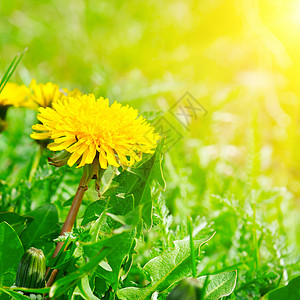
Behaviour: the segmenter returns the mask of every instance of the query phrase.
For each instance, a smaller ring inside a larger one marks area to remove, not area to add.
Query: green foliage
[[[97,276],[103,279],[111,286],[113,290],[116,290],[118,287],[120,276],[121,268],[128,260],[132,250],[132,245],[134,245],[135,230],[131,230],[122,234],[121,240],[114,248],[109,255],[106,256],[106,262],[110,268],[103,268],[101,265],[97,266],[96,273]]]
[[[180,135],[180,139],[166,152],[163,166],[160,145],[155,155],[145,155],[141,162],[126,170],[109,168],[104,174],[100,199],[91,186],[84,197],[73,232],[59,238],[60,225],[64,222],[78,185],[82,170],[68,167],[56,168],[47,164],[47,157],[52,154],[44,148],[34,176],[30,176],[39,151],[39,145],[30,139],[31,127],[36,121],[36,111],[10,107],[7,113],[8,128],[0,135],[0,222],[6,222],[15,230],[13,242],[18,234],[25,249],[34,246],[44,249],[48,267],[60,269],[52,291],[59,299],[117,299],[117,293],[124,291],[140,291],[155,290],[151,297],[165,299],[178,280],[168,275],[158,287],[163,292],[157,293],[147,267],[167,253],[174,253],[174,241],[185,240],[190,236],[196,241],[215,232],[214,238],[196,260],[187,255],[187,269],[178,267],[178,277],[183,278],[196,267],[196,280],[204,284],[199,289],[217,287],[228,276],[231,292],[237,271],[236,287],[227,299],[256,299],[288,293],[298,298],[295,282],[300,271],[299,256],[299,198],[300,190],[298,180],[300,160],[298,119],[300,86],[297,81],[299,70],[297,32],[298,28],[297,1],[284,1],[283,9],[277,9],[277,3],[270,1],[261,2],[259,6],[249,1],[164,1],[125,2],[119,1],[19,1],[1,0],[0,9],[4,17],[0,19],[1,68],[3,74],[13,55],[28,45],[30,50],[24,56],[11,80],[28,84],[33,77],[39,82],[53,81],[62,87],[77,88],[86,93],[94,92],[98,96],[106,96],[134,106],[158,128],[170,130],[168,138]],[[186,129],[174,116],[174,106],[187,90],[209,111],[207,115],[190,118],[190,126]],[[65,241],[66,251],[51,259],[55,245],[54,241]],[[5,294],[21,299],[28,299],[8,287],[0,289]],[[168,128],[164,128],[163,117],[171,116]],[[161,269],[166,270],[174,265],[163,263]],[[187,215],[192,217],[192,224],[185,223]],[[11,240],[5,237],[4,244],[9,246]],[[99,247],[104,250],[98,257]],[[224,16],[231,21],[224,23]],[[5,261],[0,259],[1,269]],[[188,255],[188,243],[185,250]]]
[[[33,218],[33,220],[28,226],[21,234],[20,237],[25,249],[33,247],[44,249],[48,249],[46,251],[47,253],[51,248],[53,244],[52,239],[57,236],[58,230],[58,213],[56,207],[52,204],[45,204],[26,215]]]
[[[236,285],[237,274],[236,270],[231,272],[227,272],[215,275],[212,275],[208,276],[208,283],[205,289],[204,298],[205,299],[210,300],[219,299],[226,296],[230,295],[233,291]]]
[[[230,272],[226,272],[214,275],[204,276],[198,278],[194,278],[186,279],[180,282],[172,291],[168,296],[166,300],[176,300],[185,299],[189,300],[212,299],[219,299],[223,297],[228,296],[232,293],[236,285],[237,273],[235,270]]]
[[[266,189],[260,185],[257,158],[257,135],[249,155],[249,167],[244,177],[223,176],[218,167],[220,161],[180,166],[182,152],[166,153],[164,164],[164,177],[162,173],[162,162],[163,142],[159,144],[156,153],[144,156],[142,160],[131,168],[115,170],[111,169],[104,173],[101,198],[90,188],[84,198],[73,232],[59,238],[60,224],[64,220],[80,179],[80,173],[77,169],[49,167],[46,163],[47,151],[43,154],[35,175],[30,183],[25,176],[29,177],[32,158],[25,173],[19,172],[17,178],[7,177],[7,181],[1,181],[3,211],[0,215],[0,221],[8,223],[15,236],[18,235],[25,249],[33,246],[43,249],[47,258],[47,266],[60,271],[52,288],[42,291],[58,299],[139,299],[172,299],[172,289],[184,279],[198,283],[192,287],[192,295],[203,295],[204,299],[214,299],[225,297],[249,299],[258,298],[285,284],[291,276],[297,275],[296,263],[299,259],[293,249],[285,246],[291,245],[284,218],[287,212],[282,204],[290,205],[291,194],[281,188]],[[51,259],[55,244],[54,239],[65,243],[66,251],[61,251],[56,258]],[[192,162],[197,161],[198,150],[184,145],[186,151],[190,153]],[[215,231],[214,239],[199,253],[200,245]],[[3,293],[11,296],[16,291],[10,282]],[[6,178],[8,170],[0,170],[1,178]],[[12,159],[8,151],[0,160]],[[186,222],[186,214],[193,218]],[[37,290],[23,292],[43,293]],[[197,278],[189,278],[194,272]],[[10,275],[14,281],[15,271]],[[164,178],[167,178],[167,189]],[[253,128],[252,134],[257,133]]]
[[[7,295],[11,296],[12,297],[14,298],[12,299],[21,300],[26,300],[30,299],[30,298],[24,295],[19,293],[12,290],[6,289],[0,287],[0,291],[3,293],[0,294],[3,299],[5,299],[4,297]],[[6,298],[9,299],[9,297]]]
[[[0,225],[0,263],[1,261],[0,268],[0,286],[10,286],[14,284],[18,264],[24,252],[23,247],[20,240],[18,236],[12,227],[6,222],[2,222]]]
[[[16,213],[12,212],[0,212],[0,222],[4,222],[4,221],[11,225],[18,234],[20,234],[27,224],[31,222],[33,219],[32,217],[28,217],[22,216]]]
[[[76,286],[82,278],[84,278],[88,272],[89,272],[93,269],[111,252],[113,248],[117,246],[120,241],[122,240],[122,236],[115,235],[110,238],[100,241],[96,243],[84,245],[84,252],[89,254],[86,256],[90,258],[89,262],[83,264],[79,269],[65,277],[62,278],[55,282],[52,286],[49,293],[50,297],[57,297],[62,295],[72,288]]]
[[[267,300],[282,300],[286,299],[295,300],[300,298],[300,276],[298,276],[290,281],[285,287],[278,288],[271,291],[262,298],[262,299]]]
[[[25,49],[21,54],[19,53],[16,55],[7,69],[2,77],[1,81],[0,82],[0,93],[1,93],[5,86],[8,81],[14,72],[22,57],[24,53],[27,49]]]
[[[154,292],[162,292],[174,284],[183,279],[192,275],[192,259],[189,240],[174,241],[175,246],[175,250],[170,250],[151,260],[143,267],[143,271],[147,273],[151,279],[151,283],[145,287],[141,288],[130,287],[119,290],[117,294],[120,299],[135,299],[139,300],[146,299],[150,299]],[[209,240],[212,237],[201,240],[194,240],[194,251],[198,253],[201,246]]]

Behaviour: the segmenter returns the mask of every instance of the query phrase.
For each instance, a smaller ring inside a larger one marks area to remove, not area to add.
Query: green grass
[[[8,128],[0,134],[0,222],[5,221],[11,225],[2,225],[3,233],[10,236],[16,245],[33,246],[43,249],[48,263],[53,267],[61,264],[62,271],[51,293],[55,295],[74,295],[74,299],[92,299],[92,293],[101,299],[113,299],[118,296],[130,299],[141,299],[139,295],[159,291],[158,299],[165,299],[181,278],[197,277],[196,284],[203,298],[212,285],[223,281],[219,274],[224,272],[233,280],[237,269],[236,285],[232,282],[233,292],[226,299],[258,299],[274,289],[275,296],[288,291],[297,299],[297,289],[293,289],[300,275],[299,252],[299,161],[299,69],[297,27],[289,25],[292,5],[282,2],[282,10],[274,9],[271,3],[261,3],[260,12],[251,4],[243,5],[233,1],[225,1],[218,3],[192,1],[171,3],[167,1],[130,2],[90,1],[4,1],[0,5],[0,76],[4,75],[6,68],[16,53],[28,48],[10,81],[28,84],[33,77],[39,82],[51,81],[70,89],[77,88],[86,93],[92,92],[133,106],[154,123],[163,115],[172,124],[171,136],[183,136],[163,156],[162,166],[165,188],[159,178],[160,172],[155,164],[154,180],[145,184],[145,189],[151,189],[152,210],[148,205],[137,208],[132,204],[132,195],[139,197],[140,189],[130,190],[125,182],[136,179],[133,174],[122,173],[126,179],[121,185],[127,197],[119,206],[115,205],[117,192],[110,184],[114,172],[111,168],[105,174],[101,188],[110,187],[102,200],[98,198],[92,182],[84,198],[68,249],[57,262],[51,259],[60,228],[66,217],[81,176],[81,169],[65,167],[58,168],[48,165],[46,158],[52,154],[46,149],[42,154],[35,173],[34,161],[39,154],[39,145],[29,137],[32,125],[36,123],[36,112],[22,108],[9,108],[7,114]],[[186,128],[170,113],[172,107],[187,90],[209,111],[205,116],[201,115]],[[4,287],[12,286],[17,266],[3,266],[13,270],[6,277],[0,274]],[[191,216],[195,253],[190,253],[190,232],[187,216]],[[182,257],[177,256],[174,241],[182,241]],[[213,236],[211,240],[200,247],[200,240]],[[170,261],[173,256],[176,262],[159,264],[159,260]],[[139,170],[151,172],[151,168],[141,165]],[[29,240],[35,230],[39,230],[39,236]],[[161,270],[161,280],[155,277],[156,270]],[[168,274],[167,268],[172,266],[174,273]],[[20,253],[16,253],[13,261],[18,261]],[[288,284],[285,290],[275,290]],[[272,48],[263,42],[270,41]],[[52,218],[42,218],[49,213]],[[96,250],[105,249],[101,255]],[[107,208],[111,216],[105,215]],[[4,293],[14,293],[6,289]]]
[[[126,234],[130,236],[127,250],[132,260],[131,268],[125,264],[120,275],[129,272],[124,280],[107,277],[98,270],[96,278],[106,278],[106,286],[102,283],[94,288],[93,281],[95,274],[90,278],[91,287],[99,298],[111,284],[114,291],[126,287],[142,288],[152,280],[142,268],[152,259],[174,249],[174,241],[186,239],[189,235],[189,229],[186,222],[186,217],[189,213],[194,220],[192,225],[194,241],[215,233],[214,237],[202,248],[200,256],[196,255],[197,263],[196,277],[237,270],[237,279],[236,288],[229,298],[236,299],[255,299],[278,287],[283,286],[300,273],[299,258],[293,238],[295,233],[290,220],[293,207],[293,195],[284,188],[266,188],[259,179],[259,163],[257,156],[259,135],[255,125],[250,126],[247,166],[244,170],[238,169],[225,173],[230,164],[221,158],[204,158],[204,153],[212,150],[200,145],[199,141],[184,140],[175,145],[164,157],[163,164],[164,179],[167,185],[164,191],[155,180],[152,184],[153,222],[151,230],[146,230],[149,224],[141,231],[140,225],[129,218],[128,228],[123,233],[122,241],[126,240]],[[25,216],[37,216],[33,209],[41,209],[43,217],[46,203],[53,203],[51,210],[63,222],[81,176],[81,170],[67,167],[56,168],[47,164],[48,149],[43,154],[32,182],[27,181],[36,154],[39,150],[37,143],[29,138],[30,124],[34,123],[34,112],[28,110],[10,108],[7,119],[9,126],[1,135],[1,165],[6,167],[1,169],[1,197],[2,211],[12,211]],[[43,249],[49,262],[54,245],[53,240],[60,233],[54,219],[45,220],[46,227],[40,227],[39,222],[34,225],[24,219],[18,226],[12,223],[25,247],[34,246]],[[77,241],[88,241],[91,233],[90,229],[101,212],[105,201],[101,200],[95,202],[98,198],[90,183],[90,188],[84,199],[76,225],[85,224],[75,231]],[[65,273],[71,273],[80,258],[81,247],[71,243]],[[98,224],[102,239],[114,228],[119,227],[120,223],[107,220],[106,216],[103,224]],[[23,236],[26,231],[41,230],[36,239],[28,241]],[[177,280],[173,280],[161,290],[160,299],[164,298]],[[125,214],[128,209],[127,205],[125,211],[111,209],[113,214]],[[191,260],[189,272],[179,278],[192,275],[193,265]],[[182,158],[185,152],[189,161],[184,167]],[[109,171],[104,179],[103,187],[113,173]],[[10,223],[10,219],[3,215],[3,219]],[[136,246],[131,244],[135,235]],[[114,260],[107,260],[114,266]],[[92,205],[99,203],[99,208]],[[85,265],[82,260],[79,265]]]

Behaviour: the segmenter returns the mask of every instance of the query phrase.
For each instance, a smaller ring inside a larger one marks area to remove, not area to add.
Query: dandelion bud
[[[18,287],[35,288],[40,288],[45,287],[46,260],[42,250],[40,250],[32,247],[26,251],[22,257],[20,262],[18,266],[15,285]]]

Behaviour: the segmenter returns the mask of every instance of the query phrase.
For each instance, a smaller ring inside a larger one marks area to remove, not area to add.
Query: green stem
[[[39,164],[42,154],[44,147],[41,145],[39,145],[39,147],[38,151],[37,151],[33,161],[29,175],[29,177],[28,181],[31,182],[32,182],[32,178],[33,179],[39,165]]]
[[[192,232],[193,234],[192,225],[192,220],[190,216],[188,216],[187,219],[188,230],[190,238],[190,247],[191,251],[192,265],[192,269],[193,277],[196,278],[196,264],[195,253],[193,239]]]
[[[82,177],[75,195],[70,209],[62,229],[60,235],[62,235],[66,232],[70,232],[71,231],[73,226],[80,207],[84,195],[86,190],[88,189],[88,186],[84,183],[86,183],[85,173],[84,172]],[[53,283],[57,275],[59,270],[58,269],[54,269],[51,274],[47,282],[47,286],[51,286]],[[65,242],[58,242],[57,244],[54,252],[52,258],[56,257],[60,251],[64,243]],[[50,269],[48,267],[47,273],[48,273]]]
[[[88,185],[91,180],[95,176],[99,184],[105,170],[99,168],[99,162],[94,160],[94,162],[90,165],[86,165],[83,170],[83,174],[78,187],[71,206],[66,219],[62,228],[60,235],[62,235],[66,232],[71,232],[74,224],[86,190],[88,189]],[[53,283],[59,271],[58,269],[54,269],[51,274],[47,282],[47,286],[51,286]],[[55,250],[53,254],[52,258],[56,257],[59,253],[65,242],[58,242]],[[51,270],[48,268],[46,275]]]
[[[253,236],[254,254],[254,258],[256,271],[258,270],[259,264],[259,252],[257,240],[257,236],[256,219],[256,202],[254,202],[253,205],[253,226],[252,228],[253,232]]]

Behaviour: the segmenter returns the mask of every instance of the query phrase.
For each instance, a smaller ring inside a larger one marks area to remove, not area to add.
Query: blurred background
[[[151,119],[149,111],[157,112],[161,115],[169,115],[170,110],[185,93],[189,92],[208,112],[192,119],[187,129],[170,114],[170,123],[182,136],[169,150],[165,158],[165,167],[167,207],[174,216],[174,224],[180,224],[186,213],[193,212],[194,216],[215,216],[217,211],[223,211],[224,199],[233,198],[243,207],[246,201],[252,202],[250,195],[254,188],[257,192],[258,216],[276,229],[285,228],[290,243],[299,245],[300,177],[299,123],[300,97],[300,0],[256,1],[218,0],[186,1],[132,1],[62,0],[42,1],[0,0],[0,69],[2,74],[17,52],[28,49],[11,81],[28,84],[33,77],[39,82],[54,82],[65,88],[78,88],[85,93],[91,92],[134,106]],[[15,179],[11,174],[21,171],[21,163],[28,163],[25,153],[31,154],[30,126],[35,122],[35,114],[29,110],[21,112],[11,109],[8,116],[11,125],[4,137],[8,141],[9,131],[19,141],[16,147],[8,149],[1,137],[0,151],[13,151],[12,157],[19,157],[20,165],[5,161],[5,167],[10,173],[2,172],[1,179],[13,183]],[[225,222],[214,227],[226,234]],[[20,135],[17,128],[24,127],[24,134]]]

